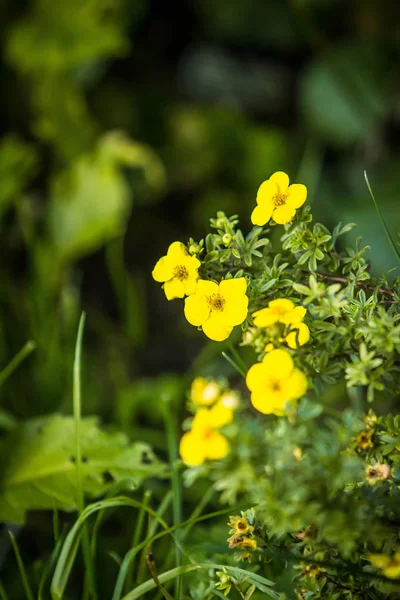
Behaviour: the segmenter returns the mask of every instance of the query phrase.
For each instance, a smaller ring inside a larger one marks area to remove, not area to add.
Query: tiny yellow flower
[[[191,399],[195,405],[202,406],[208,406],[213,404],[218,398],[221,392],[219,384],[215,381],[210,381],[202,377],[196,377],[193,381],[191,387],[190,395]]]
[[[288,224],[293,218],[297,209],[303,205],[307,197],[307,189],[305,185],[301,184],[295,184],[289,185],[289,176],[283,172],[276,172],[267,180],[262,183],[258,190],[256,201],[257,205],[253,211],[251,216],[251,220],[254,225],[262,226],[266,224],[272,217],[277,224]]]
[[[391,557],[381,554],[369,554],[369,560],[373,566],[382,570],[383,574],[387,577],[391,579],[400,579],[400,552],[397,552]]]
[[[286,342],[290,348],[295,349],[305,344],[309,341],[310,336],[310,332],[308,327],[305,323],[300,323],[291,327],[291,330],[285,339]]]
[[[185,315],[190,324],[197,326],[202,326],[203,331],[211,340],[220,341],[227,339],[232,331],[233,327],[240,324],[246,319],[248,307],[248,298],[246,294],[247,283],[245,278],[241,278],[225,280],[218,284],[211,281],[201,280],[198,281],[195,293],[185,299]]]
[[[271,343],[267,343],[264,349],[264,352],[268,353],[272,351],[273,349],[274,351],[274,345]]]
[[[284,415],[286,403],[291,403],[304,395],[307,389],[307,380],[303,372],[296,368],[290,355],[286,350],[281,349],[277,349],[266,354],[262,361],[250,367],[246,377],[246,384],[251,393],[251,401],[254,407],[264,414],[275,414],[279,416]]]
[[[185,463],[191,466],[195,466],[203,464],[207,460],[218,460],[224,458],[228,453],[230,449],[229,443],[226,437],[214,429],[210,421],[210,411],[206,408],[200,408],[194,417],[191,430],[183,435],[180,441],[179,453],[182,459]]]
[[[155,266],[152,273],[153,278],[158,282],[164,283],[163,287],[168,301],[177,298],[182,298],[186,295],[190,295],[195,292],[198,275],[198,269],[201,264],[197,258],[189,255],[184,245],[180,242],[174,242],[168,247],[167,255],[162,257]]]
[[[230,516],[230,521],[229,519],[228,525],[230,529],[229,533],[235,537],[240,537],[240,536],[253,533],[254,527],[249,524],[248,520],[242,517],[238,516]]]
[[[306,308],[299,306],[295,307],[294,303],[290,300],[285,298],[270,301],[267,307],[259,310],[253,313],[254,323],[257,327],[270,327],[276,323],[291,324],[297,324],[302,321],[306,313]]]
[[[240,402],[239,395],[236,391],[230,390],[228,390],[222,394],[220,398],[220,401],[222,405],[233,410],[236,410],[239,406]]]

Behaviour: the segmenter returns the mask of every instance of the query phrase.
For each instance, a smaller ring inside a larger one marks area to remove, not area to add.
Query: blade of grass
[[[10,538],[12,543],[17,562],[19,571],[25,592],[25,594],[28,600],[33,600],[33,594],[31,589],[22,558],[20,554],[19,549],[14,536],[12,532],[9,531]]]
[[[84,502],[83,477],[82,464],[81,435],[81,415],[82,411],[81,402],[81,370],[82,348],[83,336],[85,321],[85,313],[83,312],[80,319],[76,341],[74,365],[73,370],[73,409],[75,429],[76,475],[77,500],[78,512],[80,517],[85,509]],[[95,581],[94,567],[91,554],[89,532],[87,526],[85,525],[82,532],[82,548],[85,567],[85,577],[83,599],[87,598],[91,596],[96,600],[97,596]]]
[[[82,531],[87,519],[93,514],[97,512],[118,507],[132,507],[137,509],[142,507],[142,503],[126,497],[116,497],[89,504],[78,518],[66,538],[56,566],[51,585],[51,593],[53,600],[61,600],[63,596],[75,559],[79,547]],[[168,527],[164,520],[154,511],[148,507],[146,510],[155,518],[157,519],[167,531]]]
[[[17,354],[0,373],[0,387],[8,378],[29,355],[34,351],[36,347],[36,343],[33,341],[28,341],[24,346]]]
[[[237,363],[241,368],[244,373],[246,373],[248,369],[248,368],[245,364],[239,353],[234,346],[232,342],[229,342],[229,346],[231,350],[232,354],[235,359]]]
[[[397,259],[400,261],[400,249],[396,245],[389,230],[381,212],[378,204],[373,193],[366,171],[364,171],[364,178],[371,197],[373,201],[376,210],[379,218],[384,229],[388,240],[391,247]]]
[[[163,413],[166,429],[169,460],[171,467],[171,480],[173,499],[173,522],[175,526],[179,525],[183,520],[182,507],[182,492],[178,449],[178,425],[176,417],[169,401],[163,401]],[[182,531],[178,530],[176,535],[175,558],[176,567],[180,566],[182,557],[180,545]],[[182,579],[179,575],[176,580],[175,596],[176,600],[181,600],[182,596]]]
[[[138,545],[143,533],[143,529],[144,521],[146,513],[146,509],[150,502],[151,496],[151,491],[145,490],[143,498],[143,506],[140,510],[136,523],[136,525],[132,540],[131,546],[134,547]],[[126,586],[130,589],[133,585],[133,577],[134,567],[135,561],[133,560],[128,574]]]
[[[255,573],[240,568],[219,564],[212,564],[206,563],[204,564],[190,564],[175,568],[158,576],[159,583],[165,583],[170,580],[179,577],[191,571],[199,569],[216,569],[220,570],[224,569],[245,577],[250,582],[255,584],[258,589],[271,598],[275,600],[279,600],[280,594],[270,589],[275,583]],[[152,578],[139,586],[126,595],[122,600],[137,600],[151,590],[157,587],[156,583]]]
[[[240,375],[244,378],[246,377],[246,374],[242,368],[225,352],[222,352],[222,355]]]
[[[8,600],[8,596],[3,585],[1,581],[0,582],[0,600]]]
[[[125,581],[126,575],[132,560],[143,548],[150,545],[158,539],[166,535],[171,534],[180,528],[184,528],[195,522],[196,523],[209,519],[228,514],[233,514],[244,509],[248,505],[242,505],[238,507],[232,507],[197,517],[196,519],[190,519],[168,528],[162,532],[155,534],[142,542],[136,547],[127,552],[123,560],[114,589],[112,600],[120,600]]]

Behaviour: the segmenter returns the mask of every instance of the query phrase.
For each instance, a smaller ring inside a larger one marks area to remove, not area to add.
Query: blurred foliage
[[[4,367],[29,338],[36,342],[37,349],[1,387],[0,446],[17,429],[30,426],[32,418],[59,412],[71,413],[71,368],[77,323],[82,307],[88,311],[88,329],[84,363],[83,412],[96,414],[109,425],[112,440],[115,425],[135,440],[145,440],[166,456],[166,442],[161,432],[163,391],[174,397],[175,415],[182,415],[184,386],[193,374],[206,371],[232,375],[212,343],[200,352],[200,338],[185,326],[178,307],[167,305],[149,275],[157,257],[162,256],[171,240],[202,236],[210,215],[218,212],[250,214],[258,184],[276,170],[283,169],[308,186],[315,218],[332,230],[337,221],[358,223],[357,234],[375,242],[362,258],[376,275],[396,265],[361,176],[365,168],[393,234],[400,229],[398,190],[400,120],[398,78],[400,57],[398,1],[280,0],[241,2],[179,1],[174,12],[157,0],[73,0],[60,4],[45,0],[6,0],[0,4],[1,63],[0,138],[0,363]],[[48,551],[51,523],[50,513],[29,516],[22,538],[31,576]],[[108,549],[123,554],[132,534],[117,518],[104,535],[98,586],[111,598]],[[227,502],[249,481],[248,460],[243,468],[215,476]],[[22,597],[15,565],[5,541],[0,537],[0,569],[5,556],[6,585],[10,600]],[[206,491],[201,478],[187,492],[187,514]],[[348,377],[355,381],[363,377],[363,357],[357,356]],[[150,483],[156,502],[166,494],[164,483]],[[304,261],[318,260],[319,231],[315,232],[314,248]],[[269,276],[281,284],[285,277],[277,265]],[[242,433],[249,441],[260,424],[254,424]],[[344,392],[341,387],[330,390],[332,402]],[[263,449],[244,444],[247,453],[260,454]],[[163,372],[175,372],[177,376],[151,378]],[[199,587],[192,597],[206,597]],[[377,333],[389,343],[387,330]],[[184,381],[180,375],[193,363]],[[35,548],[27,540],[38,539]],[[272,246],[277,234],[271,231]]]

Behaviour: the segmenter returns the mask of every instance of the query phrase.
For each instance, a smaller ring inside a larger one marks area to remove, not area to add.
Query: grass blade
[[[177,567],[158,576],[158,581],[162,584],[167,582],[172,579],[180,579],[185,573],[199,569],[201,567],[197,565],[190,564],[188,565],[184,565]],[[124,597],[123,600],[135,600],[141,597],[148,592],[153,589],[157,588],[157,585],[154,579],[150,579],[137,587]]]
[[[29,600],[33,600],[33,595],[28,579],[23,561],[19,551],[19,549],[14,536],[10,530],[9,532],[10,538],[12,543],[17,562],[21,578],[27,599]]]
[[[1,581],[0,582],[0,600],[8,600],[8,596],[3,585]]]
[[[0,373],[0,387],[25,359],[36,348],[36,343],[33,341],[28,341],[25,345],[17,354]]]
[[[83,527],[89,517],[99,511],[119,507],[132,507],[137,509],[143,507],[142,503],[126,497],[117,497],[115,498],[107,499],[88,505],[79,517],[65,539],[54,573],[51,586],[51,595],[54,600],[61,600],[64,594],[79,546]],[[164,520],[155,512],[147,506],[146,511],[161,522],[162,526],[167,529],[167,525]]]
[[[385,231],[387,238],[392,249],[397,259],[400,261],[400,250],[393,239],[389,229],[387,226],[374,195],[371,187],[369,181],[366,170],[364,172],[364,176],[366,183],[368,189],[374,204],[376,210],[382,225]]]

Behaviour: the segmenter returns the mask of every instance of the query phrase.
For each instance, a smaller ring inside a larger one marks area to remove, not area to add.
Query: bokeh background
[[[152,281],[151,269],[172,241],[204,238],[210,217],[219,210],[240,215],[242,227],[247,231],[258,185],[277,169],[308,186],[315,219],[331,227],[339,221],[358,223],[357,234],[372,247],[368,255],[375,272],[389,271],[395,264],[363,179],[364,168],[394,236],[400,228],[400,6],[398,0],[176,0],[173,4],[159,0],[2,0],[0,7],[1,62],[0,67],[0,365],[5,365],[27,340],[33,339],[38,347],[1,390],[0,421],[4,429],[13,421],[56,411],[71,412],[71,372],[77,324],[82,308],[87,312],[84,369],[84,413],[100,415],[106,426],[121,428],[132,437],[150,441],[161,454],[166,448],[158,406],[160,395],[183,389],[191,374],[221,352],[185,322],[180,301],[167,302],[159,285]],[[32,520],[25,541],[34,559],[40,553],[41,531],[45,541],[47,520]],[[227,367],[214,362],[214,372]]]

